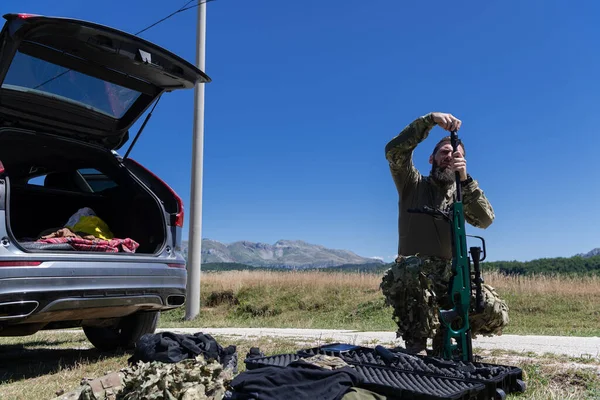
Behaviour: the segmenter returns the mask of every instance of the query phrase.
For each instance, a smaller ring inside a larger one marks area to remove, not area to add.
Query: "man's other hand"
[[[460,151],[453,152],[453,157],[450,163],[450,166],[453,172],[459,172],[460,180],[463,181],[467,179],[466,160]]]
[[[451,114],[447,113],[433,112],[432,115],[434,122],[444,129],[450,132],[459,130],[462,122]]]

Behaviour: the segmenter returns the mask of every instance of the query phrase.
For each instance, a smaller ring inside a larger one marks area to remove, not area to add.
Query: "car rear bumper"
[[[45,324],[57,321],[91,320],[122,317],[138,311],[148,310],[163,311],[181,306],[185,301],[187,273],[184,268],[169,267],[161,263],[132,263],[120,266],[106,263],[90,262],[69,263],[51,262],[35,267],[22,267],[0,268],[0,327],[15,324]]]

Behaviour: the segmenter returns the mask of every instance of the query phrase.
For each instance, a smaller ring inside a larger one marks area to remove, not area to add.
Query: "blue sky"
[[[595,208],[600,192],[595,173],[599,163],[598,108],[600,101],[600,52],[596,49],[600,28],[595,21],[600,5],[591,1],[463,2],[337,1],[216,0],[207,4],[207,38],[206,71],[214,81],[206,86],[203,216],[203,236],[224,242],[244,240],[272,243],[280,239],[297,239],[389,260],[397,248],[397,196],[383,152],[385,144],[411,120],[430,111],[450,112],[464,121],[459,136],[466,142],[468,172],[478,181],[495,208],[496,222],[485,231],[470,227],[467,233],[485,236],[490,260],[527,260],[542,257],[568,256],[600,246],[600,216]],[[131,156],[156,172],[183,197],[189,217],[190,175],[193,109],[193,89],[163,97]],[[2,13],[25,12],[87,19],[134,33],[179,8],[186,1],[105,0],[101,2],[4,0],[0,6]],[[196,16],[195,8],[173,17],[140,35],[194,62]],[[424,173],[428,172],[427,156],[435,142],[446,132],[437,127],[415,152],[415,165]]]

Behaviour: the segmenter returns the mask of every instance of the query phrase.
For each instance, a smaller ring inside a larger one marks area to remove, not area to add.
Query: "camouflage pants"
[[[386,304],[394,308],[393,317],[398,326],[397,337],[401,337],[406,341],[417,341],[432,337],[434,351],[440,350],[442,339],[440,332],[439,309],[451,308],[452,304],[448,295],[448,285],[451,274],[451,261],[434,258],[422,258],[414,256],[399,258],[383,277],[380,287],[385,297]],[[469,319],[473,339],[478,335],[502,335],[502,328],[507,325],[509,321],[507,305],[489,285],[483,283],[482,290],[484,305],[483,312],[475,314],[470,312]],[[471,305],[475,304],[475,294],[472,290]]]

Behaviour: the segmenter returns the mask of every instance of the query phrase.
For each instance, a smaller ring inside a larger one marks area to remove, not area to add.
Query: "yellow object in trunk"
[[[82,216],[76,224],[72,227],[70,227],[73,232],[81,232],[89,234],[101,239],[108,240],[115,238],[108,226],[103,220],[96,216]]]

